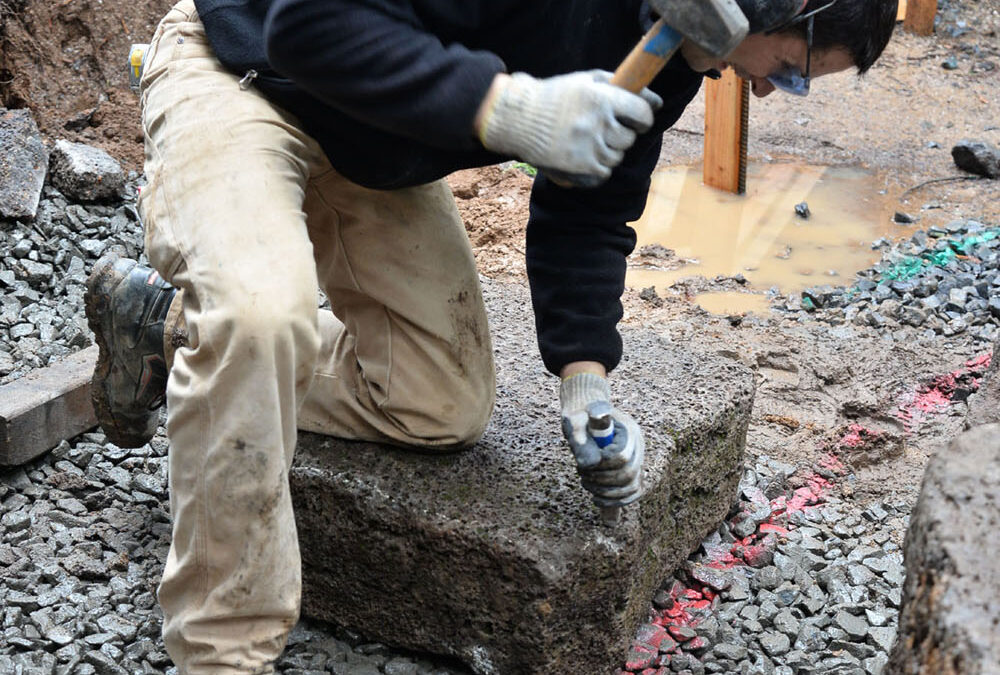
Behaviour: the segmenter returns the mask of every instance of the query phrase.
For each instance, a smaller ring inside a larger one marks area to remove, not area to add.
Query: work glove
[[[662,99],[647,88],[637,95],[610,84],[612,73],[594,70],[539,79],[524,73],[512,73],[494,99],[479,127],[480,140],[486,148],[498,153],[516,157],[541,169],[559,175],[582,177],[575,183],[593,185],[608,178],[639,135],[652,127],[655,112],[662,104]]]
[[[581,373],[563,380],[560,390],[563,432],[574,454],[583,487],[592,493],[594,503],[601,507],[625,505],[638,499],[642,493],[641,477],[644,452],[644,440],[638,425],[630,416],[611,405],[609,387],[606,378],[590,373]],[[602,434],[596,439],[590,423],[592,417],[595,421],[608,416],[614,428],[614,439],[603,448],[598,445]]]

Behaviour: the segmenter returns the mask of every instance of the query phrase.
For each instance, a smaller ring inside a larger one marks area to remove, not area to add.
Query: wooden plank
[[[749,102],[749,83],[736,75],[732,70],[727,69],[719,80],[709,80],[706,88],[703,180],[706,185],[738,194],[745,192],[747,115]]]
[[[61,442],[95,427],[97,423],[90,399],[90,383],[98,353],[98,346],[93,346],[63,359],[55,364],[33,372],[0,388],[0,466],[13,466],[23,464],[43,454]]]
[[[928,36],[934,33],[934,21],[937,10],[937,0],[908,0],[904,25],[904,29],[917,35]]]
[[[898,0],[898,5],[896,22],[900,22],[905,19],[907,11],[907,0]]]

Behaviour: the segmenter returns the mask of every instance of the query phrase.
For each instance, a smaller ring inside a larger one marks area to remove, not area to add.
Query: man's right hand
[[[567,174],[605,180],[620,162],[637,137],[652,126],[655,112],[662,104],[660,97],[647,88],[637,95],[610,84],[611,73],[596,70],[538,79],[524,73],[497,76],[476,118],[476,131],[484,146],[491,151],[516,157],[537,167]]]

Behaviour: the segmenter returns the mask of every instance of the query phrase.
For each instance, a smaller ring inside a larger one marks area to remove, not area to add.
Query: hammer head
[[[650,5],[664,20],[666,24],[713,56],[721,58],[730,53],[746,36],[749,30],[748,21],[735,0],[650,0]]]

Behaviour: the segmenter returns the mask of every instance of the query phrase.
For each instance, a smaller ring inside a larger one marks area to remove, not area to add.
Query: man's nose
[[[751,87],[753,94],[757,97],[762,98],[767,96],[775,90],[775,86],[765,77],[755,77],[751,79]]]

